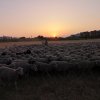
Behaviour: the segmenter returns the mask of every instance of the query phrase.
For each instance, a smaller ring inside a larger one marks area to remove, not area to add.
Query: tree
[[[40,40],[44,40],[45,39],[44,36],[42,36],[40,35],[36,37]]]

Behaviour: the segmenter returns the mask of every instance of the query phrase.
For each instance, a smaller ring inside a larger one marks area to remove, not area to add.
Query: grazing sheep
[[[27,49],[29,50],[24,51],[24,54],[31,54],[31,50]]]
[[[89,70],[93,68],[95,63],[91,61],[85,60],[81,61],[77,63],[77,68],[81,70]]]
[[[50,43],[49,46],[44,46],[40,44],[40,45],[21,46],[14,46],[9,48],[9,50],[1,49],[0,54],[1,54],[0,63],[0,67],[4,66],[16,69],[16,68],[20,67],[23,68],[25,76],[28,73],[32,72],[33,73],[38,71],[45,72],[51,72],[55,71],[60,72],[66,72],[68,69],[68,73],[69,72],[73,71],[77,73],[79,70],[83,70],[85,72],[90,69],[93,68],[91,69],[95,70],[93,69],[98,70],[100,65],[100,43],[94,42],[89,42],[85,43],[60,43],[59,45],[55,43]],[[20,60],[15,60],[17,59],[22,59]],[[6,65],[1,65],[4,64]]]
[[[50,65],[46,63],[41,62],[37,62],[34,64],[36,64],[38,71],[43,72],[50,72],[51,70]]]
[[[2,52],[1,55],[3,56],[7,55],[7,52]]]
[[[96,73],[99,72],[100,74],[100,60],[96,60],[95,62],[94,60],[94,66],[92,70],[96,72]]]
[[[49,64],[52,60],[53,61],[57,60],[57,57],[55,56],[50,55],[46,55],[46,58]]]
[[[65,61],[53,61],[50,63],[50,67],[51,66],[53,70],[60,72],[64,72],[68,70],[70,67],[72,65]]]
[[[76,70],[76,74],[79,74],[86,73],[84,74],[92,72],[93,68],[95,63],[91,61],[85,60],[81,61],[79,61],[76,66],[74,70],[75,72]]]
[[[47,63],[48,61],[48,59],[44,58],[30,58],[28,62],[31,63],[33,63],[37,61],[40,62]]]
[[[18,68],[20,66],[22,68],[23,68],[24,75],[29,75],[31,71],[37,71],[37,67],[33,64],[30,64],[26,61],[28,60],[15,60],[17,61],[13,61],[9,66],[9,67],[17,69],[15,68]]]
[[[7,65],[11,64],[12,61],[11,58],[0,58],[0,64],[7,64]]]
[[[24,53],[20,52],[17,52],[16,55],[22,55]]]
[[[0,64],[0,67],[5,66],[5,67],[9,67],[9,65],[4,64]]]
[[[28,59],[28,63],[30,64],[34,64],[36,62],[36,58],[31,57],[31,58]]]
[[[0,80],[5,83],[6,83],[6,86],[8,82],[8,84],[11,83],[15,83],[18,78],[19,75],[23,75],[23,68],[19,67],[17,69],[13,69],[8,67],[3,66],[1,67],[0,68]]]
[[[46,63],[48,62],[48,59],[44,58],[37,58],[36,61]]]

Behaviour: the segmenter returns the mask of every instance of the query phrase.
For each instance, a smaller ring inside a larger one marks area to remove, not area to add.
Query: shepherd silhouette
[[[48,41],[46,37],[45,40],[44,45],[48,46]]]
[[[42,40],[42,45],[48,46],[48,42],[47,38],[44,38],[43,42]]]

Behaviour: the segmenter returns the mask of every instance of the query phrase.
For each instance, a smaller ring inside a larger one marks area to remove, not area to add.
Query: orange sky
[[[66,36],[84,31],[100,30],[100,12],[99,14],[100,9],[100,0],[0,0],[0,36],[4,35],[13,36],[21,37],[19,36],[32,37],[30,36],[34,37],[38,35],[51,36]]]

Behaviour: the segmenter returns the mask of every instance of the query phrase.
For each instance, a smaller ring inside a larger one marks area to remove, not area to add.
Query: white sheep
[[[15,68],[18,68],[20,66],[22,68],[23,68],[24,75],[29,75],[31,71],[37,71],[37,67],[33,64],[29,64],[27,60],[16,60],[12,62],[9,66],[9,67],[17,69]]]
[[[3,66],[1,67],[0,68],[0,80],[7,85],[8,84],[9,86],[9,83],[16,83],[17,80],[19,75],[23,75],[23,68],[19,67],[17,69],[13,69],[8,67]]]

